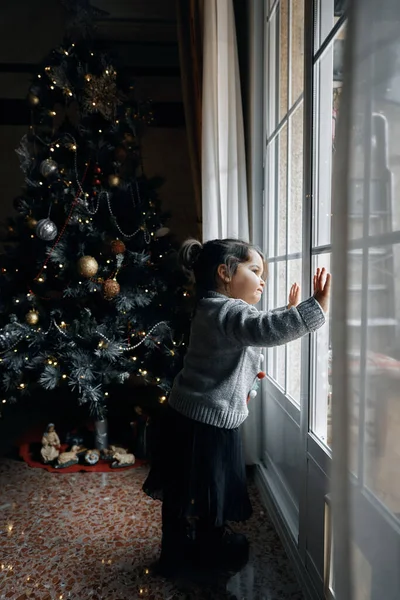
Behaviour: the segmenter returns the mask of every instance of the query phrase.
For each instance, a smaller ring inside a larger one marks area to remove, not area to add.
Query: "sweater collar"
[[[229,299],[229,297],[224,294],[212,290],[208,290],[204,295],[203,297],[206,298],[220,298]]]

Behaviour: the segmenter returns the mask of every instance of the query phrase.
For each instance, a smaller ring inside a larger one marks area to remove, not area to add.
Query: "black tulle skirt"
[[[143,487],[144,492],[153,498],[168,502],[169,511],[182,518],[196,518],[206,522],[215,527],[219,527],[228,521],[245,521],[251,516],[252,510],[247,488],[246,473],[240,429],[224,429],[197,422],[182,415],[168,406],[165,415],[153,433],[153,444],[151,468]]]

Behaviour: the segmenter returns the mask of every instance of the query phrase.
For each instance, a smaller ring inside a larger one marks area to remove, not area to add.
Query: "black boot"
[[[243,568],[247,563],[249,558],[249,544],[247,538],[242,534],[236,533],[228,526],[216,528],[199,528],[196,543],[196,559],[199,564],[207,568],[233,573],[237,572]]]
[[[191,561],[191,551],[194,544],[194,536],[193,525],[185,519],[178,517],[168,509],[167,503],[164,500],[162,514],[162,531],[161,552],[157,567],[157,572],[164,577],[172,577],[180,575],[186,571]]]

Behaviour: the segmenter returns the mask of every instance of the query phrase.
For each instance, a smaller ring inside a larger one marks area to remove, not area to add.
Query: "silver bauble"
[[[155,237],[158,238],[164,237],[170,233],[170,229],[167,227],[160,227],[155,233]]]
[[[43,177],[49,178],[47,177],[52,176],[53,176],[57,174],[58,170],[58,164],[53,160],[49,158],[42,161],[40,165],[40,171]]]
[[[52,241],[57,235],[58,231],[56,226],[54,222],[52,222],[48,217],[39,221],[36,228],[36,233],[37,237],[45,241]]]

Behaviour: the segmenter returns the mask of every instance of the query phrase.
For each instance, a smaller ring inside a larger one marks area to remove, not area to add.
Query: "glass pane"
[[[301,104],[290,119],[290,191],[288,208],[289,212],[289,226],[288,253],[294,253],[301,252],[302,248],[302,219],[303,197],[303,102]]]
[[[287,345],[287,393],[300,405],[301,379],[301,340],[297,340]],[[288,263],[288,289],[295,282],[301,284],[302,278],[302,259],[290,260]]]
[[[315,83],[314,90],[315,107],[314,128],[314,186],[313,219],[314,226],[313,237],[313,246],[329,245],[331,238],[331,187],[336,184],[332,179],[332,158],[335,147],[336,123],[339,113],[341,92],[342,66],[335,50],[338,44],[343,44],[344,27],[342,27],[315,66],[314,71],[314,79]]]
[[[400,483],[399,472],[400,450],[400,359],[399,344],[396,329],[400,318],[399,295],[396,303],[396,279],[399,275],[400,244],[393,246],[382,246],[378,248],[370,248],[368,262],[369,280],[367,296],[368,331],[366,366],[366,381],[364,407],[364,455],[365,483],[390,511],[400,516]]]
[[[292,0],[291,9],[291,99],[290,104],[291,106],[296,102],[303,91],[304,83],[303,79],[304,77],[304,0]]]
[[[278,294],[277,299],[277,307],[282,307],[287,305],[287,276],[286,261],[277,262],[276,269],[277,267],[277,290]],[[285,390],[286,384],[286,346],[280,346],[276,348],[276,358],[277,364],[276,379],[279,385]]]
[[[350,401],[349,412],[349,420],[350,424],[349,431],[349,457],[350,469],[355,476],[358,476],[359,454],[359,441],[360,419],[361,414],[360,407],[360,399],[362,395],[360,358],[361,359],[360,353],[361,339],[360,335],[361,329],[361,315],[363,294],[362,293],[362,253],[358,251],[354,253],[350,251],[348,255],[348,340],[349,355],[348,358],[350,366],[349,373],[349,397]]]
[[[272,257],[276,256],[276,241],[277,237],[275,227],[276,202],[276,198],[278,194],[276,179],[277,164],[278,156],[278,145],[279,141],[276,137],[267,147],[267,155],[266,159],[267,163],[265,173],[266,180],[265,183],[266,196],[265,200],[264,227],[265,236],[264,245],[268,257]]]
[[[279,121],[288,113],[288,48],[289,44],[288,25],[288,14],[289,16],[288,4],[289,0],[281,0],[279,10],[280,35],[279,36],[279,108],[280,106],[279,115]]]
[[[278,256],[282,256],[286,254],[287,250],[287,191],[287,146],[287,126],[286,123],[279,135],[279,159],[278,182],[279,180],[278,197]]]
[[[268,117],[267,124],[268,122],[267,139],[271,135],[278,125],[279,115],[279,111],[278,109],[279,103],[278,99],[279,95],[278,74],[277,61],[278,43],[277,42],[278,38],[277,25],[278,21],[277,16],[277,11],[274,12],[267,24],[267,29],[268,59],[267,63],[268,71],[268,100],[267,105]]]
[[[346,5],[348,0],[315,0],[315,24],[314,47],[314,52],[317,52],[320,47],[331,32],[331,31],[338,21],[345,13]]]
[[[316,332],[313,338],[313,349],[314,381],[312,399],[312,410],[311,429],[322,442],[328,446],[331,446],[331,420],[332,416],[331,411],[331,350],[330,321],[328,320],[327,324]],[[324,267],[330,272],[330,254],[322,254],[313,258],[313,270]]]
[[[266,283],[266,307],[268,311],[276,307],[275,292],[275,287],[276,263],[269,263],[268,268],[268,277]],[[276,379],[275,362],[274,358],[275,354],[274,348],[267,348],[267,372],[269,376]]]
[[[388,111],[388,117],[380,112],[372,114],[371,118],[367,120],[359,119],[354,129],[354,143],[356,149],[352,163],[352,168],[350,190],[350,213],[349,234],[352,239],[363,238],[363,232],[364,220],[370,235],[384,234],[399,226],[400,211],[397,211],[392,199],[399,190],[399,178],[400,170],[398,166],[400,154],[395,145],[396,134],[393,133],[398,126],[400,115],[399,106]],[[364,144],[359,143],[368,140],[368,152],[364,153]],[[379,101],[377,108],[382,106]]]

